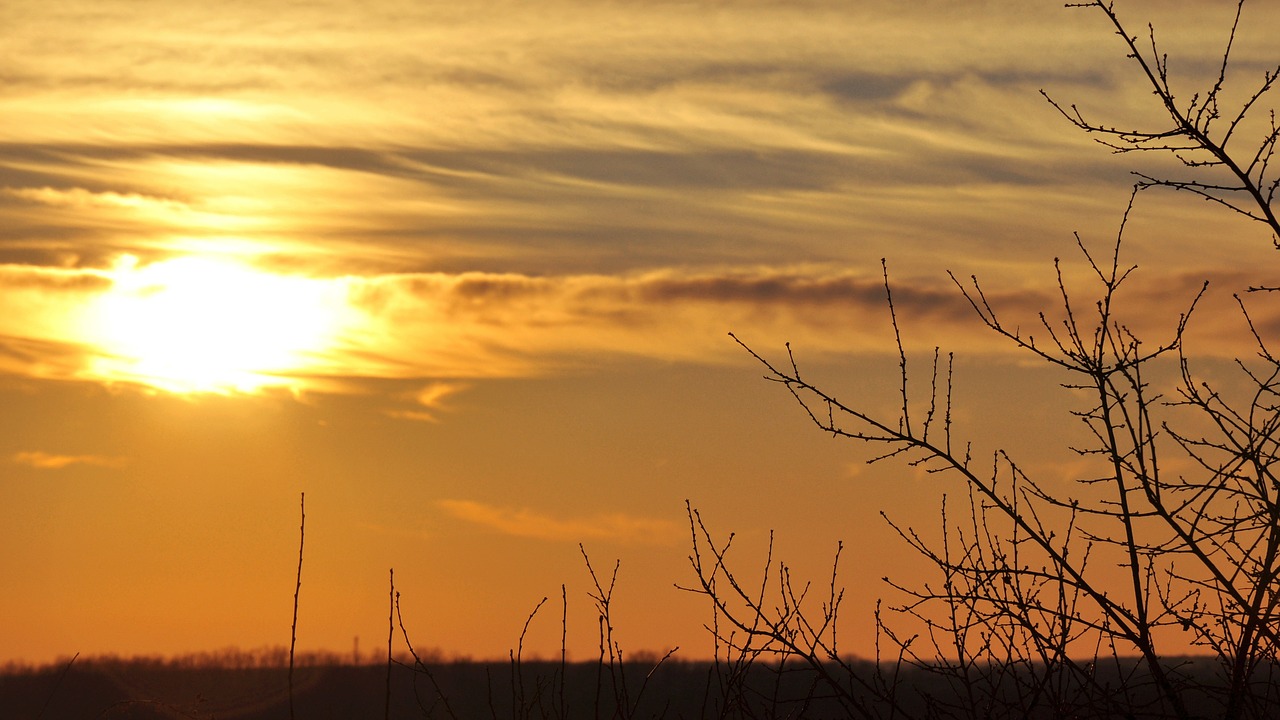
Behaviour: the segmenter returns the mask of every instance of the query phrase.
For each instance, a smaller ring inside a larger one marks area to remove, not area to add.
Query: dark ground
[[[385,718],[733,718],[960,717],[958,705],[981,706],[976,718],[1051,718],[1166,717],[1168,709],[1144,702],[1141,664],[1098,670],[1093,690],[1060,684],[1049,698],[1029,691],[1023,674],[976,675],[976,681],[963,683],[921,670],[903,670],[897,688],[899,709],[907,713],[892,713],[886,701],[838,700],[813,667],[790,663],[784,670],[762,660],[748,666],[667,660],[656,668],[653,660],[613,668],[595,663],[522,662],[517,670],[510,662],[432,662],[429,674],[400,664],[391,667],[389,696],[387,665],[307,664],[294,669],[294,716],[298,720],[352,720]],[[10,668],[0,675],[0,720],[89,720],[97,718],[283,720],[291,717],[287,666],[254,662],[233,666],[152,659],[82,659],[72,663],[38,668]],[[1188,660],[1180,667],[1184,678],[1202,686],[1214,676],[1211,659]],[[847,683],[850,669],[864,680],[872,677],[874,666],[866,662],[824,667],[821,672]],[[1212,691],[1189,694],[1197,717],[1222,716]],[[1280,717],[1256,706],[1249,717]],[[1139,711],[1132,715],[1117,709],[1119,700]],[[1124,674],[1131,692],[1098,689],[1122,687]]]
[[[609,668],[590,663],[523,662],[518,676],[508,662],[446,662],[431,665],[431,677],[401,665],[391,668],[390,718],[598,718],[694,718],[721,715],[724,692],[714,684],[711,664],[667,661],[645,683],[654,663],[627,663],[615,689]],[[153,661],[74,662],[69,669],[51,667],[0,675],[0,719],[9,719],[172,718],[275,720],[290,718],[287,668],[254,668],[176,667]],[[387,666],[330,665],[298,667],[294,676],[294,716],[300,720],[385,718],[387,699]],[[802,696],[808,693],[812,677],[787,676],[779,689]],[[773,693],[774,678],[752,671],[752,694]],[[826,711],[813,717],[843,716],[838,705],[818,702]],[[788,715],[779,703],[775,716]]]

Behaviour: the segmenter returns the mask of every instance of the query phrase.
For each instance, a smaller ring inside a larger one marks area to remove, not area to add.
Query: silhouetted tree
[[[1144,40],[1130,34],[1108,1],[1070,4],[1105,15],[1169,120],[1156,128],[1122,130],[1087,119],[1074,105],[1052,104],[1072,123],[1117,152],[1160,153],[1180,160],[1185,176],[1140,172],[1113,246],[1101,257],[1076,240],[1096,287],[1088,303],[1080,303],[1055,263],[1061,307],[1054,316],[1042,313],[1034,335],[1006,323],[976,278],[952,282],[987,328],[1032,358],[1068,373],[1066,385],[1084,404],[1069,411],[1087,427],[1090,444],[1074,449],[1098,470],[1066,492],[1028,471],[1002,449],[980,463],[952,432],[952,356],[935,351],[921,391],[908,369],[887,270],[884,285],[898,351],[900,404],[892,415],[845,402],[805,378],[789,346],[784,362],[775,362],[744,345],[822,431],[876,448],[874,462],[894,460],[960,480],[966,491],[960,511],[944,498],[940,540],[929,540],[908,526],[889,525],[937,570],[937,580],[917,586],[891,583],[906,599],[895,611],[919,632],[896,632],[877,612],[878,654],[873,671],[851,665],[841,657],[836,632],[841,595],[834,578],[815,609],[807,584],[794,585],[788,567],[770,559],[758,584],[729,566],[730,540],[718,543],[690,507],[695,588],[711,601],[718,650],[748,663],[774,659],[815,668],[823,686],[813,692],[836,695],[850,715],[861,717],[1273,717],[1280,704],[1277,652],[1280,623],[1280,363],[1236,296],[1257,352],[1235,361],[1247,392],[1225,392],[1197,377],[1183,345],[1185,330],[1203,291],[1183,299],[1185,310],[1165,337],[1154,343],[1139,338],[1118,314],[1117,292],[1134,270],[1120,261],[1125,226],[1142,190],[1167,187],[1207,199],[1266,226],[1280,248],[1274,200],[1280,179],[1271,163],[1280,131],[1267,101],[1280,69],[1270,71],[1231,109],[1224,100],[1229,61],[1243,13],[1240,0],[1212,86],[1181,101],[1170,86],[1169,65],[1150,26]],[[1164,394],[1150,379],[1160,367],[1173,367],[1179,382]],[[1188,644],[1208,653],[1204,660],[1185,655]],[[1188,471],[1171,472],[1173,454]]]

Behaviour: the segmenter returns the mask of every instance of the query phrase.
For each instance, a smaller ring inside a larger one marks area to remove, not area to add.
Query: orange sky
[[[307,538],[298,647],[343,650],[385,637],[387,569],[393,567],[416,645],[477,657],[505,657],[538,600],[568,587],[571,652],[592,658],[598,643],[579,542],[601,571],[621,560],[616,612],[623,649],[710,653],[706,605],[673,587],[690,583],[687,499],[719,533],[738,532],[749,574],[771,528],[796,573],[824,579],[836,541],[844,540],[848,649],[864,653],[882,575],[909,580],[919,569],[877,514],[930,526],[942,487],[908,468],[865,464],[866,451],[822,437],[726,333],[775,358],[789,340],[811,372],[845,395],[892,408],[896,375],[878,262],[887,256],[912,357],[940,344],[957,357],[958,430],[986,449],[1003,445],[1062,482],[1079,470],[1055,440],[1076,434],[1055,374],[1029,366],[981,332],[944,272],[982,276],[995,302],[1028,322],[1054,302],[1053,257],[1068,258],[1068,280],[1081,281],[1072,231],[1103,248],[1112,240],[1128,194],[1128,172],[1149,159],[1112,156],[1072,129],[1039,95],[1040,88],[1108,122],[1137,125],[1160,117],[1102,16],[1043,1],[650,3],[237,2],[15,1],[0,7],[0,574],[0,660],[46,661],[74,653],[167,653],[288,643],[297,548],[298,493],[307,492]],[[1204,277],[1214,280],[1192,348],[1214,372],[1240,335],[1229,293],[1275,277],[1275,253],[1259,228],[1185,198],[1151,192],[1138,203],[1125,255],[1143,268],[1124,297],[1138,327],[1166,328]],[[1137,31],[1151,18],[1188,89],[1210,75],[1231,19],[1225,9],[1196,3],[1118,2]],[[1245,88],[1271,61],[1277,8],[1250,3],[1233,65]],[[535,621],[525,647],[543,655],[559,651],[559,607]]]

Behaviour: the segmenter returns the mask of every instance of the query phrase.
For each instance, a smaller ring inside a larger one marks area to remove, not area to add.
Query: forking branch
[[[939,540],[890,521],[889,528],[938,572],[939,583],[886,582],[906,599],[894,609],[920,631],[900,634],[876,617],[877,639],[895,649],[870,677],[896,677],[903,664],[941,679],[946,687],[913,706],[902,703],[898,685],[860,677],[824,642],[808,628],[836,627],[833,605],[810,619],[801,603],[788,600],[792,579],[772,557],[763,572],[777,576],[783,602],[773,608],[727,565],[728,543],[718,546],[693,509],[690,515],[700,592],[712,598],[717,629],[725,624],[742,634],[717,636],[739,651],[797,659],[831,673],[823,679],[854,714],[870,717],[1054,717],[1083,716],[1264,718],[1280,701],[1280,421],[1280,364],[1245,311],[1255,356],[1237,359],[1233,392],[1198,378],[1183,339],[1208,283],[1190,296],[1166,337],[1151,345],[1125,323],[1116,295],[1136,268],[1120,262],[1125,230],[1141,190],[1159,186],[1189,192],[1265,225],[1280,248],[1280,231],[1272,206],[1280,180],[1271,164],[1280,132],[1270,109],[1260,131],[1256,116],[1280,74],[1280,65],[1229,110],[1225,90],[1244,5],[1239,1],[1215,79],[1207,90],[1180,104],[1172,88],[1169,66],[1149,25],[1149,50],[1127,31],[1109,2],[1070,4],[1104,13],[1172,123],[1154,130],[1122,130],[1090,121],[1077,109],[1048,99],[1070,122],[1116,152],[1149,151],[1174,157],[1192,174],[1185,180],[1140,171],[1107,257],[1095,255],[1078,235],[1075,242],[1090,273],[1089,303],[1081,304],[1054,260],[1060,308],[1055,319],[1041,312],[1035,335],[1006,324],[977,279],[951,280],[985,328],[1034,359],[1069,374],[1065,385],[1082,404],[1066,411],[1086,428],[1086,443],[1067,449],[1081,456],[1090,471],[1068,490],[1047,480],[1000,448],[982,470],[952,425],[952,356],[935,349],[925,382],[912,381],[886,263],[881,264],[898,363],[896,412],[843,401],[805,377],[790,344],[778,363],[731,337],[765,368],[765,379],[783,385],[815,428],[868,447],[871,464],[894,460],[959,481],[968,497],[968,511],[958,523],[944,496]],[[1182,655],[1189,646],[1210,654],[1214,670],[1202,669]],[[1151,380],[1172,367],[1173,383]]]
[[[1183,105],[1179,105],[1169,78],[1169,59],[1158,47],[1154,28],[1148,24],[1148,48],[1139,47],[1139,37],[1128,32],[1109,1],[1096,0],[1092,2],[1067,4],[1072,8],[1096,8],[1103,13],[1127,46],[1129,58],[1135,62],[1168,117],[1169,125],[1158,129],[1122,129],[1088,120],[1074,103],[1065,108],[1042,89],[1042,95],[1074,126],[1098,137],[1096,141],[1118,153],[1142,151],[1172,155],[1194,174],[1189,178],[1170,178],[1134,170],[1140,188],[1166,187],[1189,192],[1268,226],[1275,247],[1280,248],[1280,226],[1273,205],[1280,182],[1280,176],[1271,165],[1280,135],[1274,108],[1264,109],[1266,120],[1256,120],[1262,98],[1273,90],[1280,75],[1280,65],[1268,71],[1233,112],[1225,115],[1221,97],[1228,81],[1228,67],[1242,16],[1244,0],[1239,0],[1216,78],[1209,89],[1196,93]],[[1253,133],[1256,141],[1242,153],[1235,154],[1237,132]]]

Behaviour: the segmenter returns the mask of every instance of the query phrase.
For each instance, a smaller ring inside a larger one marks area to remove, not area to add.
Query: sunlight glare
[[[115,287],[100,299],[90,330],[108,356],[99,358],[92,371],[105,380],[135,382],[176,393],[211,392],[252,392],[271,386],[297,387],[297,375],[305,373],[309,362],[332,344],[341,326],[343,304],[332,283],[317,279],[270,274],[229,258],[206,256],[187,256],[139,266],[136,259],[126,255],[110,273]]]

